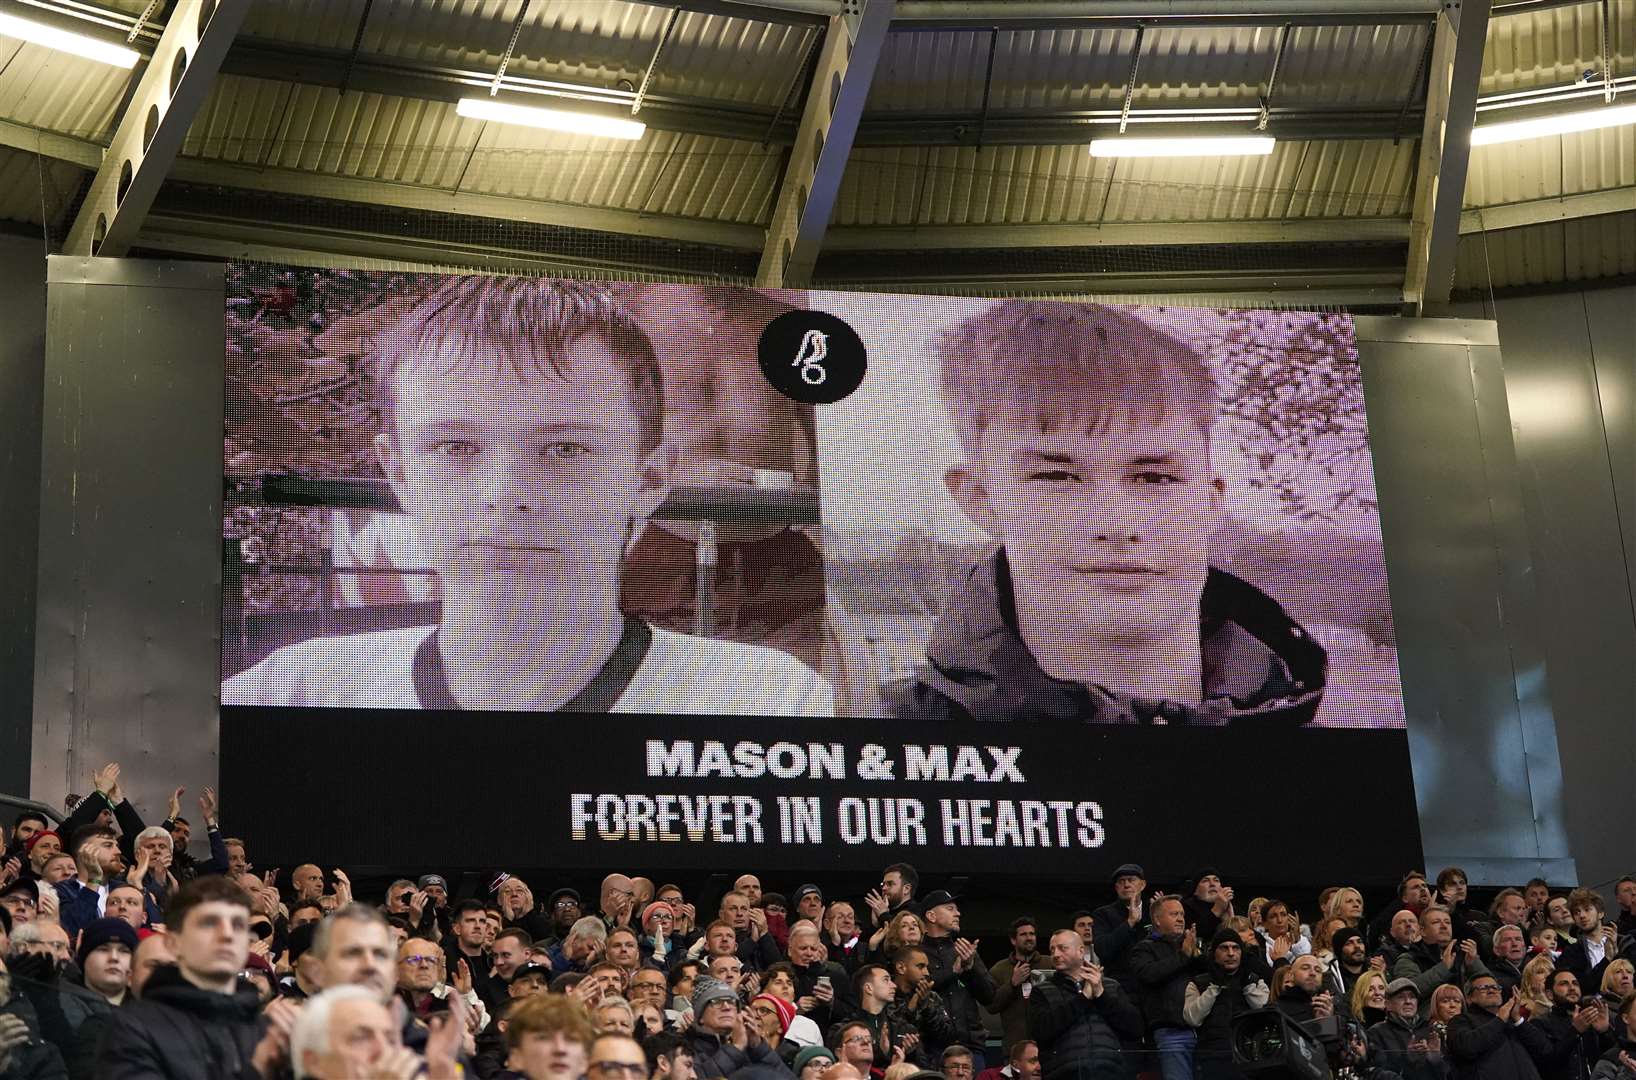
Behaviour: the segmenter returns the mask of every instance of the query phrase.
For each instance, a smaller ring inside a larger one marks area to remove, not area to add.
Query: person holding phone
[[[1026,1010],[1028,1036],[1039,1045],[1042,1080],[1123,1080],[1129,1073],[1121,1052],[1121,1039],[1140,1039],[1143,1027],[1141,1014],[1113,978],[1106,976],[1093,954],[1088,954],[1079,935],[1072,929],[1060,929],[1051,936],[1049,946],[1053,976],[1029,994]]]
[[[1549,1012],[1529,1022],[1542,1030],[1548,1041],[1543,1051],[1535,1053],[1535,1061],[1543,1080],[1588,1080],[1592,1068],[1614,1044],[1611,1010],[1599,995],[1584,995],[1577,977],[1569,970],[1559,968],[1550,980],[1552,1007]]]
[[[1051,969],[1045,958],[1037,951],[1037,926],[1032,916],[1025,915],[1014,920],[1011,926],[1009,954],[991,969],[990,974],[995,987],[994,999],[984,1008],[1000,1019],[1003,1046],[1008,1056],[1014,1044],[1026,1038],[1026,1000],[1032,988],[1050,977]]]

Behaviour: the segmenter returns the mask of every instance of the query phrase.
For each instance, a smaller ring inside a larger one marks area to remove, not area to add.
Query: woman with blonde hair
[[[1615,1004],[1621,1002],[1632,993],[1636,983],[1636,966],[1628,959],[1618,959],[1609,964],[1604,973],[1601,983],[1600,990],[1606,1000]]]
[[[1362,897],[1357,889],[1349,887],[1341,887],[1331,896],[1324,910],[1325,920],[1343,919],[1348,927],[1357,927],[1362,925],[1364,912]]]
[[[1523,966],[1521,980],[1516,991],[1520,1004],[1521,1015],[1527,1018],[1535,1018],[1549,1014],[1553,1005],[1549,989],[1550,980],[1555,968],[1555,961],[1548,952],[1536,956]]]
[[[1358,977],[1349,996],[1350,1015],[1368,1027],[1386,1020],[1386,979],[1380,972],[1370,968]]]

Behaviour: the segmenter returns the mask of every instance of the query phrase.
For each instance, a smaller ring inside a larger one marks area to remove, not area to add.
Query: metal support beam
[[[1291,27],[1287,24],[1280,29],[1275,53],[1269,73],[1265,92],[1260,95],[1260,108],[1256,125],[1257,131],[1265,131],[1270,117],[1273,98],[1277,85],[1277,80],[1290,37]]]
[[[664,50],[673,34],[682,12],[680,8],[673,8],[670,13],[663,30],[641,80],[631,105],[631,112],[633,116],[639,113],[652,82]]]
[[[1313,218],[1314,219],[1151,222],[1120,222],[1104,224],[891,226],[851,226],[832,229],[826,239],[825,251],[932,251],[1239,244],[1321,244],[1406,241],[1409,221],[1403,217]]]
[[[252,0],[179,0],[170,16],[149,63],[115,129],[114,136],[65,241],[64,254],[118,256],[127,252],[180,150],[186,133],[207,95]]]
[[[855,23],[857,35],[849,38],[847,20],[839,16],[831,20],[773,212],[756,281],[762,287],[800,287],[809,282],[824,235],[832,215],[876,67],[891,21],[895,0],[862,0]]]
[[[1415,189],[1409,253],[1404,286],[1405,305],[1417,316],[1447,304],[1452,288],[1462,206],[1491,0],[1448,0],[1436,26]]]

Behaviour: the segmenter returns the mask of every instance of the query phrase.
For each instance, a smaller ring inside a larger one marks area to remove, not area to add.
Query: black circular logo
[[[795,401],[808,404],[830,404],[841,400],[856,390],[863,380],[867,365],[866,350],[860,338],[847,323],[837,317],[820,311],[797,310],[785,313],[773,319],[764,330],[759,340],[759,361],[765,377],[776,390]]]

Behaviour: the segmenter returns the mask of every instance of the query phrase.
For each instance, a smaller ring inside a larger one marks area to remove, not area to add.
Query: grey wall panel
[[[88,790],[90,770],[109,760],[122,763],[126,792],[150,823],[163,818],[168,790],[181,783],[194,792],[216,778],[223,402],[223,279],[221,266],[56,257],[50,259],[40,505],[40,543],[32,785],[41,798]]]
[[[1609,464],[1609,473],[1615,496],[1615,513],[1620,526],[1633,619],[1636,623],[1636,286],[1582,293]]]
[[[0,234],[0,569],[0,710],[0,792],[22,795],[28,792],[34,653],[36,564],[39,516],[40,435],[45,343],[45,252],[40,239]]]
[[[1562,294],[1500,300],[1496,305],[1529,530],[1540,583],[1541,623],[1551,677],[1551,697],[1558,724],[1569,825],[1582,880],[1602,884],[1634,868],[1628,828],[1609,828],[1609,823],[1636,821],[1636,789],[1629,780],[1636,771],[1636,620],[1632,608],[1630,523],[1619,502],[1630,507],[1630,357],[1635,290],[1623,289],[1606,294]]]
[[[1475,883],[1513,882],[1540,873],[1556,881],[1573,881],[1574,870],[1562,822],[1560,776],[1542,649],[1534,627],[1537,602],[1499,355],[1491,322],[1359,318],[1358,335],[1424,846],[1429,869],[1461,862]]]

